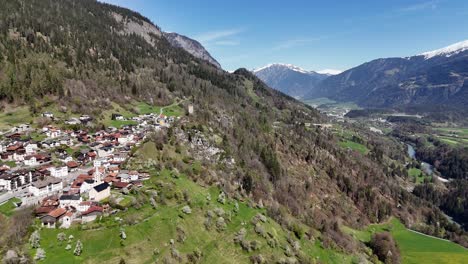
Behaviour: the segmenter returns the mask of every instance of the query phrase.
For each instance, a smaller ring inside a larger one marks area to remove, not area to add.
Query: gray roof
[[[39,180],[33,183],[33,184],[36,188],[40,189],[52,184],[57,184],[61,182],[62,180],[55,177],[50,177],[52,176],[48,177],[47,177],[43,180]]]

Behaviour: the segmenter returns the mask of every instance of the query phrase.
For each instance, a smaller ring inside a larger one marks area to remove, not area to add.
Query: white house
[[[10,179],[6,179],[0,178],[0,190],[4,190],[11,191],[12,189],[11,181]]]
[[[53,194],[60,193],[63,189],[63,184],[62,180],[54,177],[46,177],[45,179],[36,181],[30,186],[29,187],[29,192],[35,196],[47,196]]]
[[[73,220],[73,214],[72,212],[68,212],[58,221],[62,223],[61,224],[60,228],[68,229],[71,225]]]
[[[85,180],[80,187],[80,193],[86,193],[90,191],[95,185],[96,187],[96,182],[94,180],[90,179],[89,180]]]
[[[76,211],[83,212],[87,211],[90,207],[91,205],[92,207],[92,202],[90,201],[84,201],[82,202],[78,205],[76,209],[78,210]]]
[[[126,144],[133,141],[134,137],[134,135],[132,134],[127,134],[129,135],[124,135],[118,138],[118,143],[121,144]]]
[[[71,156],[67,156],[62,159],[61,160],[62,162],[67,163],[74,160],[73,159]]]
[[[79,195],[61,195],[59,199],[60,203],[60,207],[64,208],[67,207],[72,207],[76,209],[78,208],[83,201],[81,196]]]
[[[54,114],[50,112],[45,112],[41,115],[44,117],[49,118],[53,118],[54,116]]]
[[[38,148],[37,144],[29,143],[31,144],[29,144],[25,146],[25,150],[26,154],[32,154],[36,153],[36,151]]]
[[[106,147],[102,147],[97,150],[97,153],[99,157],[106,157],[110,155],[114,152],[114,147],[112,146],[104,146]]]
[[[25,166],[35,166],[39,165],[35,156],[26,156],[28,157],[24,158],[24,162]]]
[[[104,182],[94,187],[90,190],[89,195],[90,200],[99,201],[103,200],[109,197],[110,195],[110,186],[108,183]]]
[[[15,152],[13,155],[13,160],[16,161],[24,161],[24,156],[26,155],[22,154],[19,154]]]
[[[46,134],[49,139],[50,138],[56,138],[60,136],[61,135],[61,131],[60,129],[52,128],[51,128],[46,131]]]
[[[61,167],[51,167],[47,170],[49,170],[51,174],[51,176],[59,178],[63,178],[68,176],[68,168],[67,166],[63,166]]]

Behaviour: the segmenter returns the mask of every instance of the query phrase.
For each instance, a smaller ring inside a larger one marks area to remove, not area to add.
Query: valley
[[[226,46],[234,52],[241,44],[236,38],[249,32],[244,28],[200,33],[197,40],[175,33],[167,33],[149,18],[130,9],[94,0],[7,0],[0,10],[0,212],[0,253],[5,263],[251,263],[306,264],[331,263],[463,263],[468,261],[468,152],[466,120],[463,116],[465,86],[457,85],[465,79],[464,64],[466,49],[458,49],[403,58],[379,59],[345,71],[309,71],[290,64],[271,64],[253,71],[242,68],[227,72],[203,45],[217,53]],[[298,48],[316,41],[299,40],[288,43]],[[284,44],[270,50],[275,53],[288,47]],[[401,92],[398,87],[412,88],[414,93]],[[441,102],[434,103],[433,98],[445,95]]]

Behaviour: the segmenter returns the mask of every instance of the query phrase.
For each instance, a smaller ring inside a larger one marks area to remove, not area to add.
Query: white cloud
[[[432,10],[436,9],[439,2],[440,1],[433,0],[435,1],[430,1],[424,2],[417,4],[412,5],[401,8],[400,11],[407,12],[419,11],[424,10],[430,9]]]
[[[212,31],[203,33],[196,36],[193,38],[200,42],[205,46],[233,46],[238,45],[241,43],[240,42],[236,37],[245,30],[241,29],[228,29],[226,30]]]
[[[277,50],[281,50],[288,49],[300,46],[302,46],[321,40],[327,38],[325,37],[317,37],[315,38],[300,38],[287,40],[280,43],[273,47],[272,50],[276,51]]]

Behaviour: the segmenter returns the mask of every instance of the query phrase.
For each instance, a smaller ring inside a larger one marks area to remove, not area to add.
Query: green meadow
[[[363,242],[367,242],[370,241],[372,234],[385,231],[390,232],[396,241],[401,252],[403,263],[408,264],[430,263],[433,264],[449,264],[468,263],[468,250],[465,248],[455,243],[417,233],[409,230],[398,220],[394,218],[387,222],[389,223],[372,225],[363,230],[355,230],[345,227],[344,226],[344,231]]]
[[[182,174],[175,177],[174,172],[164,170],[148,180],[139,192],[158,191],[159,195],[166,197],[164,203],[158,202],[156,209],[145,203],[142,207],[129,206],[127,210],[82,226],[76,225],[67,230],[59,229],[41,229],[41,246],[46,252],[46,259],[41,263],[118,263],[123,260],[127,263],[154,263],[170,257],[172,253],[171,239],[174,241],[174,248],[183,255],[199,250],[202,254],[202,263],[249,263],[250,256],[261,254],[266,257],[277,259],[285,258],[283,250],[288,244],[288,233],[278,224],[274,220],[267,218],[266,222],[260,222],[268,236],[262,236],[255,232],[255,226],[250,222],[257,214],[265,214],[265,210],[251,207],[246,203],[238,202],[238,210],[235,209],[235,200],[228,199],[224,205],[216,200],[221,191],[217,187],[205,188],[195,183]],[[320,243],[301,238],[299,241],[302,252],[324,263],[352,263],[353,257],[338,253],[321,247]],[[227,224],[224,231],[218,231],[214,226],[210,229],[205,228],[204,224],[208,210],[213,211],[222,209]],[[248,252],[242,249],[240,245],[234,243],[234,237],[241,228],[246,228],[245,240],[258,242],[258,249]],[[71,234],[75,237],[70,243],[72,250],[65,250],[67,242],[59,242],[56,237],[60,232],[64,232],[68,238]],[[78,239],[83,242],[83,253],[79,257],[73,255],[73,250]],[[192,210],[191,214],[182,214],[182,208],[188,204]],[[125,230],[127,237],[124,241],[119,237],[121,229]],[[268,244],[268,238],[276,241],[277,245],[273,247]],[[185,240],[180,240],[180,229],[184,232]],[[134,219],[136,224],[128,224],[128,219]],[[138,198],[138,195],[130,195],[128,199]],[[31,253],[35,255],[35,250],[31,248]]]

